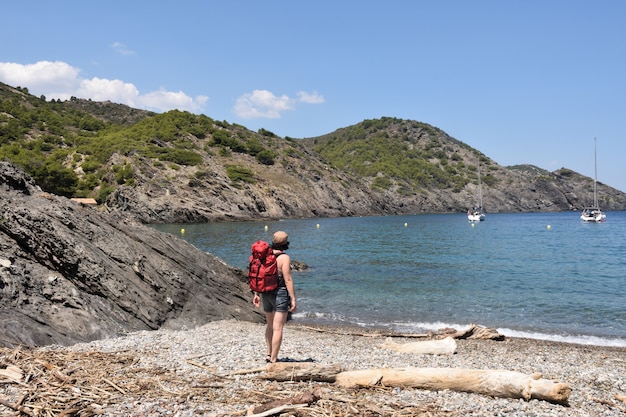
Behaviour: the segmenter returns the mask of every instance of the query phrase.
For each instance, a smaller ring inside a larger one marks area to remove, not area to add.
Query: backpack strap
[[[282,272],[279,268],[277,268],[278,280],[278,286],[283,288],[286,287],[286,286]],[[279,254],[275,255],[276,257],[277,260],[278,258],[278,257],[285,254],[286,253],[282,252]]]

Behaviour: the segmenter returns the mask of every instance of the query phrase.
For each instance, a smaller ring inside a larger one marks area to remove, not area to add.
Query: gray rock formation
[[[161,233],[132,220],[105,213],[65,198],[43,193],[28,176],[8,163],[0,162],[0,346],[65,344],[116,336],[132,331],[166,328],[190,328],[214,320],[233,318],[251,321],[262,321],[262,315],[252,307],[243,273],[214,257],[173,236]]]

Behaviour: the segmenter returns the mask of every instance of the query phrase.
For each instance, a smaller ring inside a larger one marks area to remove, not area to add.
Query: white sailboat
[[[598,223],[606,221],[606,214],[602,212],[598,205],[597,190],[597,166],[596,143],[596,138],[594,138],[594,197],[593,206],[584,208],[581,214],[581,220],[584,222],[593,222]]]
[[[467,214],[469,222],[474,222],[481,221],[485,220],[485,213],[483,212],[482,189],[480,171],[480,164],[479,162],[477,171],[478,175],[479,200],[479,205],[469,209]]]

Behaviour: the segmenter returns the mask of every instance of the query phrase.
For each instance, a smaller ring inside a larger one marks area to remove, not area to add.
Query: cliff
[[[262,315],[252,306],[244,276],[239,270],[171,235],[160,233],[133,220],[101,212],[96,208],[43,192],[28,176],[8,163],[0,162],[0,346],[66,344],[118,336],[133,331],[166,328],[191,328],[211,321],[231,318],[250,321],[262,321]]]

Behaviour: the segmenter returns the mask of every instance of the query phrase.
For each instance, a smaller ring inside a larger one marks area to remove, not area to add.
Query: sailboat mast
[[[594,136],[594,207],[598,208],[597,191],[597,158],[596,143],[596,139]]]
[[[478,163],[478,176],[479,194],[479,206],[481,209],[481,211],[483,206],[482,197],[482,188],[481,184],[480,167],[480,163]]]

